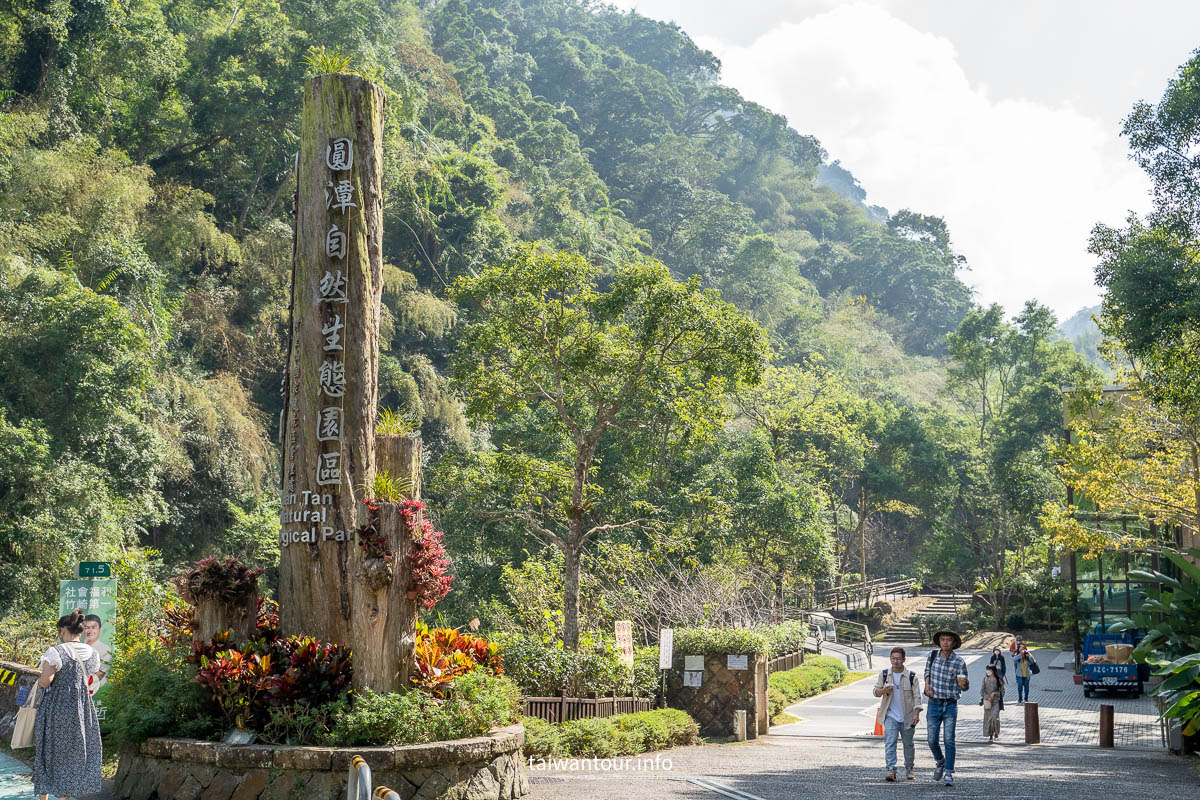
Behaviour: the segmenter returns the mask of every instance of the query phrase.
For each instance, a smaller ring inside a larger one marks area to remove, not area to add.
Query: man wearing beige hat
[[[953,773],[956,753],[955,734],[958,708],[957,703],[962,691],[969,688],[966,663],[955,651],[961,646],[961,637],[956,632],[943,630],[936,633],[933,638],[939,649],[930,651],[925,670],[925,695],[929,698],[927,718],[928,743],[935,760],[934,781],[943,781],[946,786],[954,786]],[[938,738],[943,740],[945,747],[944,754]]]

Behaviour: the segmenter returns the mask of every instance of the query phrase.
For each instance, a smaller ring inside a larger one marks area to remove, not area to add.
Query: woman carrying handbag
[[[99,669],[99,657],[93,648],[79,641],[83,629],[84,611],[77,609],[58,620],[59,644],[47,650],[41,661],[42,673],[36,685],[47,689],[37,707],[34,731],[34,791],[43,800],[52,794],[62,799],[99,793],[101,789],[101,738],[96,710],[87,688],[87,677]]]
[[[35,684],[28,687],[28,691],[23,703],[19,706],[14,726],[10,747],[14,750],[32,747],[34,743],[34,731],[36,714],[40,692],[39,687]]]

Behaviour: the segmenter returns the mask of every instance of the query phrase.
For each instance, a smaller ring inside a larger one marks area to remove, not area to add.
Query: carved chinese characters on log
[[[382,282],[381,195],[380,177],[383,95],[378,86],[350,75],[321,75],[305,84],[298,158],[290,336],[280,440],[283,447],[283,469],[281,473],[280,586],[281,623],[288,633],[308,633],[332,641],[349,641],[352,598],[348,583],[359,504],[357,494],[374,473],[374,419],[377,402],[378,328]]]

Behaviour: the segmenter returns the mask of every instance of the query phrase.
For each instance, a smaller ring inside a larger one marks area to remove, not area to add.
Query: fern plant
[[[328,74],[332,73],[357,74],[350,70],[351,58],[323,46],[310,46],[302,61],[312,70],[313,74]]]
[[[413,487],[411,479],[400,476],[393,476],[387,470],[376,470],[373,481],[361,487],[362,493],[376,502],[380,501],[390,503],[399,504],[408,499]]]
[[[378,412],[375,429],[376,434],[395,435],[410,435],[419,429],[421,423],[411,417],[389,409],[382,409]]]

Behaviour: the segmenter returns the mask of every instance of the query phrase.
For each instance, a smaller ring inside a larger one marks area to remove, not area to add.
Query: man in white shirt
[[[111,653],[108,646],[100,640],[102,622],[99,616],[94,614],[90,614],[85,617],[83,625],[84,630],[82,640],[86,644],[95,649],[100,660],[99,670],[89,679],[88,693],[93,695],[107,682],[107,675],[111,668]]]
[[[877,677],[873,694],[882,698],[879,712],[884,721],[885,767],[885,781],[895,781],[897,776],[897,737],[903,742],[907,780],[915,779],[915,759],[914,734],[922,708],[922,694],[919,680],[914,672],[905,668],[906,651],[901,647],[894,647],[890,654],[891,668],[882,671]]]

